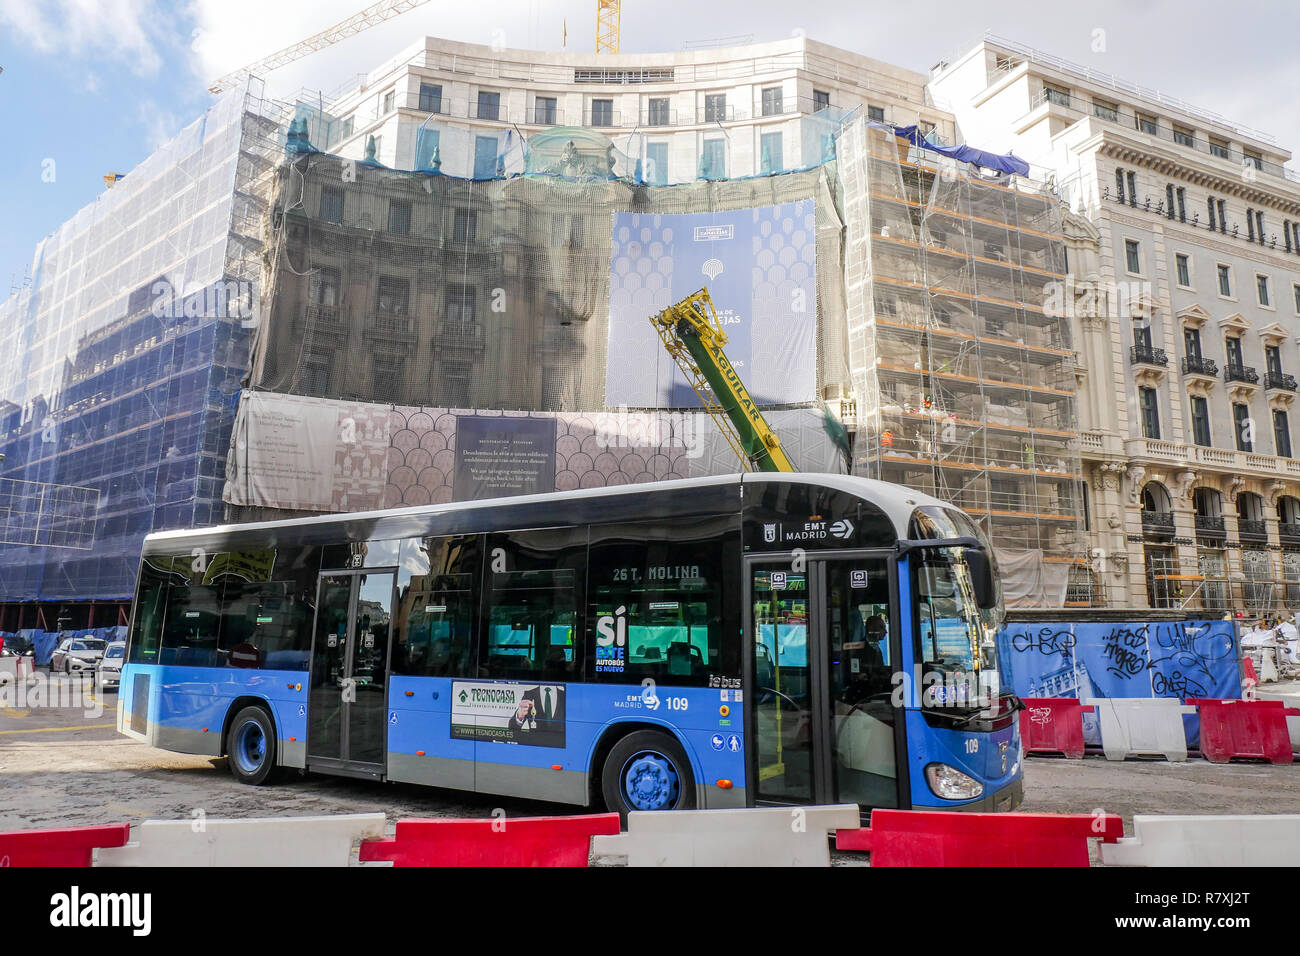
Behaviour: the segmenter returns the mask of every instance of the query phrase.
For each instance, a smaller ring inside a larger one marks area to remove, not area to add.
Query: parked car
[[[106,647],[103,658],[99,661],[96,670],[96,685],[99,689],[118,688],[120,684],[121,670],[124,662],[126,642],[111,642]]]
[[[89,671],[93,673],[98,662],[103,657],[108,643],[102,639],[86,638],[68,638],[63,641],[52,655],[50,667],[52,673],[59,671],[69,674]]]
[[[31,640],[21,635],[8,635],[0,638],[4,645],[0,649],[0,656],[15,656],[32,655],[34,651],[34,646]]]

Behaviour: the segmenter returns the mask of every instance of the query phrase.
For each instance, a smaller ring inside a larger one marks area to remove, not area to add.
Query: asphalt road
[[[27,708],[0,687],[0,830],[153,819],[185,819],[201,812],[213,818],[385,811],[391,822],[403,817],[488,816],[499,807],[509,816],[573,812],[565,806],[399,784],[383,784],[325,776],[290,774],[273,787],[253,788],[235,783],[222,759],[175,754],[153,749],[115,733],[116,693],[90,694],[88,706]],[[1099,756],[1076,760],[1032,758],[1027,761],[1024,811],[1092,813],[1099,810],[1124,816],[1128,830],[1134,813],[1300,813],[1300,763],[1280,766],[1243,763],[1216,766],[1199,759],[1176,765],[1160,760],[1134,760],[1112,763]],[[80,678],[57,677],[54,685],[70,690],[82,687]]]

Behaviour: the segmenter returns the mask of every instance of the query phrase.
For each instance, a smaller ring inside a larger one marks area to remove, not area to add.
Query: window
[[[449,285],[445,291],[445,321],[450,324],[457,324],[464,325],[473,323],[475,319],[476,291],[473,286],[463,285]]]
[[[427,113],[442,113],[442,85],[421,83],[419,97],[419,110]]]
[[[1112,122],[1118,122],[1119,118],[1119,108],[1117,103],[1097,99],[1092,100],[1093,115],[1105,120]]]
[[[324,221],[341,224],[343,219],[344,195],[342,188],[332,187],[324,187],[321,192],[320,205],[320,218]]]
[[[1139,243],[1134,240],[1125,240],[1126,266],[1129,273],[1136,274],[1141,274],[1141,265],[1139,251]]]
[[[1282,369],[1279,346],[1275,345],[1266,345],[1264,351],[1265,351],[1266,365],[1267,372],[1272,376],[1279,377],[1283,374]]]
[[[651,98],[648,102],[648,113],[647,126],[671,126],[670,98]]]
[[[395,99],[395,90],[391,89],[384,94],[382,112],[384,115],[393,111]]]
[[[1135,322],[1133,326],[1133,334],[1134,344],[1137,348],[1140,356],[1143,352],[1150,353],[1152,349],[1152,343],[1150,327],[1147,323],[1139,324]]]
[[[1190,276],[1189,257],[1185,254],[1176,254],[1175,258],[1176,262],[1177,284],[1182,287],[1191,287]]]
[[[727,119],[726,94],[706,94],[705,99],[705,122],[721,122]]]
[[[340,127],[339,141],[345,140],[349,138],[353,135],[354,127],[354,116],[350,115],[342,119]]]
[[[1219,232],[1226,234],[1226,202],[1219,198],[1216,202],[1218,210],[1219,224]]]
[[[830,107],[830,95],[828,91],[813,89],[812,93],[813,107],[813,112],[819,112]]]
[[[1284,220],[1283,226],[1283,230],[1285,246],[1285,251],[1289,253],[1292,252],[1293,246],[1292,241],[1291,222],[1288,220]]]
[[[453,232],[453,241],[463,243],[474,242],[476,234],[477,210],[459,208],[454,211]]]
[[[579,618],[580,588],[584,577],[586,530],[569,528],[487,535],[487,553],[494,557],[488,570],[480,644],[480,668],[491,678],[537,677],[550,680],[576,679],[582,676],[581,645],[577,637],[584,632]],[[557,688],[551,702],[553,712],[563,712],[563,688]],[[536,709],[544,712],[543,701],[537,700]],[[540,721],[541,712],[532,716]]]
[[[667,685],[706,686],[709,674],[730,673],[730,668],[739,664],[739,641],[725,597],[739,587],[730,558],[738,557],[739,541],[727,520],[717,519],[676,527],[659,523],[636,523],[591,529],[588,615],[593,644],[588,650],[589,672],[595,681],[634,685],[648,679]]]
[[[1248,150],[1243,150],[1243,165],[1250,166],[1258,170],[1263,170],[1263,165],[1262,155],[1256,151]]]
[[[404,576],[400,584],[391,661],[392,672],[399,675],[427,677],[470,677],[477,617],[481,558],[478,537],[468,535],[448,538],[428,538],[418,543],[433,573]]]
[[[491,179],[499,174],[498,140],[495,136],[476,136],[474,154],[474,179]]]
[[[1166,184],[1165,213],[1168,219],[1174,219],[1176,214],[1175,205],[1175,199],[1174,188],[1172,184]]]
[[[340,299],[340,273],[336,268],[320,267],[313,271],[310,290],[311,297],[314,304],[329,307],[338,306]]]
[[[1209,230],[1213,231],[1216,225],[1215,216],[1215,199],[1212,197],[1207,197],[1207,203],[1208,225]]]
[[[1261,306],[1270,307],[1269,278],[1264,275],[1257,275],[1257,293],[1258,301]]]
[[[1293,284],[1293,295],[1296,313],[1300,316],[1300,284]]]
[[[1255,215],[1256,221],[1256,232],[1259,244],[1264,245],[1266,241],[1266,233],[1264,219],[1264,215],[1262,211],[1256,211]]]
[[[782,148],[782,133],[776,133],[766,133],[761,135],[761,172],[769,174],[783,171]]]
[[[1193,130],[1175,124],[1173,128],[1173,136],[1174,140],[1177,144],[1189,147],[1195,147],[1195,134]]]
[[[1117,168],[1115,174],[1116,182],[1117,200],[1122,204],[1125,200],[1125,184],[1124,173],[1122,169]]]
[[[1156,117],[1152,115],[1139,112],[1135,116],[1135,128],[1139,131],[1151,135],[1156,135],[1158,131],[1158,121]]]
[[[1193,328],[1184,328],[1185,351],[1188,358],[1199,362],[1202,358],[1201,342],[1199,329]]]
[[[613,114],[613,99],[591,99],[591,126],[596,127],[609,127],[614,125]]]
[[[1127,171],[1126,174],[1128,185],[1128,202],[1131,207],[1136,207],[1137,203],[1136,174],[1134,171]]]
[[[1236,446],[1238,450],[1245,452],[1253,452],[1253,423],[1251,419],[1248,406],[1241,403],[1233,403],[1234,430],[1236,437]]]
[[[1176,190],[1176,196],[1178,211],[1178,218],[1180,222],[1186,222],[1186,218],[1185,187],[1178,187]]]
[[[1224,297],[1231,297],[1231,283],[1230,266],[1219,264],[1217,268],[1220,295]]]
[[[885,112],[884,107],[868,105],[867,110],[868,120],[872,122],[885,123]]]
[[[780,87],[762,88],[761,95],[761,107],[763,116],[780,115],[783,111],[783,92]]]
[[[479,91],[477,97],[477,118],[497,121],[500,117],[500,92]]]
[[[1209,141],[1209,151],[1211,155],[1221,158],[1229,159],[1229,147],[1227,142],[1210,136]]]
[[[396,317],[406,317],[409,292],[409,283],[407,279],[403,278],[381,276],[379,280],[376,301],[376,311],[382,315]]]
[[[557,119],[557,97],[551,97],[537,96],[534,101],[534,123],[540,125],[556,125]]]
[[[1148,387],[1139,387],[1139,402],[1141,411],[1144,437],[1158,441],[1160,437],[1158,402],[1156,389]]]
[[[1044,94],[1047,102],[1056,105],[1067,107],[1071,106],[1069,90],[1062,88],[1053,86],[1048,84],[1044,84]]]
[[[708,179],[721,179],[726,177],[725,158],[725,140],[721,139],[704,140],[701,161],[701,178]]]
[[[1291,442],[1289,431],[1288,413],[1284,410],[1276,409],[1273,413],[1273,421],[1276,453],[1278,457],[1288,458],[1292,457]]]
[[[1225,346],[1228,366],[1231,368],[1239,368],[1243,367],[1243,355],[1241,341],[1240,337],[1232,336],[1225,339]]]
[[[643,173],[645,182],[652,185],[666,185],[668,181],[668,142],[652,142],[647,144],[645,166]]]
[[[1207,400],[1203,397],[1194,396],[1190,399],[1192,418],[1194,443],[1200,446],[1209,447],[1211,444],[1210,425]]]
[[[1248,229],[1248,241],[1255,242],[1255,219],[1253,210],[1249,208],[1246,211],[1246,218]]]
[[[409,201],[397,200],[390,200],[388,232],[397,235],[408,235],[410,231],[412,206]]]

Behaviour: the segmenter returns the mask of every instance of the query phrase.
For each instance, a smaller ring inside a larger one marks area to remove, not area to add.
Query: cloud
[[[160,10],[155,0],[6,0],[0,7],[0,26],[7,27],[15,40],[41,53],[82,60],[97,59],[119,62],[138,75],[149,76],[157,73],[163,61],[160,51],[166,46],[171,17]]]

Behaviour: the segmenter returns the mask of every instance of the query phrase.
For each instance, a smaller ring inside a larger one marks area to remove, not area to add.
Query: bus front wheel
[[[227,751],[232,774],[239,782],[256,786],[269,782],[276,765],[276,736],[269,714],[260,706],[249,706],[240,710],[231,722],[227,738]]]
[[[659,731],[645,730],[631,733],[616,743],[605,760],[602,772],[602,790],[607,809],[619,813],[625,824],[628,812],[694,808],[696,804],[695,783],[690,763],[683,749],[673,737]]]

